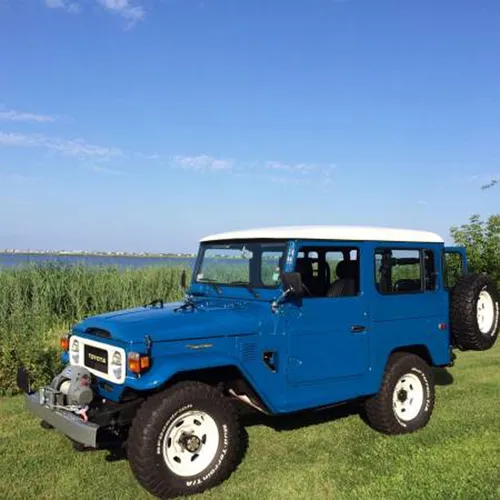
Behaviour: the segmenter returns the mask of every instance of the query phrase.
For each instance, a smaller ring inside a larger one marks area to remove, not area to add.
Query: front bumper
[[[40,403],[40,395],[37,391],[36,393],[26,394],[27,407],[30,412],[37,417],[47,422],[57,430],[71,439],[88,447],[97,448],[97,436],[100,426],[96,424],[88,422],[84,422],[80,417],[67,411],[52,409],[45,405]]]

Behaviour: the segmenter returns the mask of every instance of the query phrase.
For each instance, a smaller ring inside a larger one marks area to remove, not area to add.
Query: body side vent
[[[247,343],[249,342],[242,344],[241,349],[241,357],[243,361],[253,361],[257,359],[257,344],[255,343]]]

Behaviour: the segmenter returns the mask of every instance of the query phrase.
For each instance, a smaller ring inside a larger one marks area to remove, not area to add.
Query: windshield
[[[286,252],[286,242],[269,242],[248,241],[244,242],[232,242],[222,243],[218,242],[202,244],[200,251],[200,256],[195,274],[195,282],[202,283],[213,283],[221,285],[240,286],[249,286],[259,288],[276,288],[279,283]]]

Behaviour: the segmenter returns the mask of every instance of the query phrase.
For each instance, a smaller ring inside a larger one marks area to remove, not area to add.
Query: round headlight
[[[122,361],[122,357],[120,353],[116,351],[113,355],[112,360],[112,364],[115,365],[120,365],[121,367]]]
[[[79,344],[78,340],[75,339],[72,344],[71,349],[72,352],[79,352]]]

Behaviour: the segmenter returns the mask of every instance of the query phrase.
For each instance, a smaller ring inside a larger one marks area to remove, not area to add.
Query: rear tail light
[[[140,353],[131,352],[128,356],[128,365],[129,371],[133,373],[140,374],[148,370],[150,366],[150,360],[149,356],[138,354]]]

